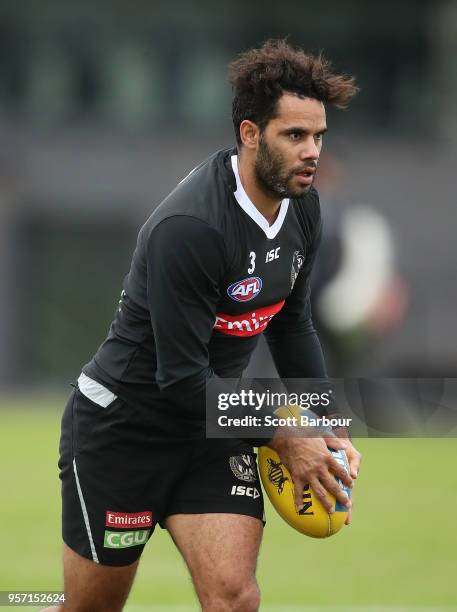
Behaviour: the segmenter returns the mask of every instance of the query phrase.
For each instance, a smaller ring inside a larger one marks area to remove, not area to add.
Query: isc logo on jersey
[[[251,300],[259,294],[262,288],[262,280],[258,277],[248,277],[229,286],[227,290],[228,295],[233,299],[240,302],[243,302]]]

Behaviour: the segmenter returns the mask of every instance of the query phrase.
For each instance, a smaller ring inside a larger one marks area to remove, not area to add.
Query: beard
[[[266,142],[263,133],[259,140],[259,145],[254,168],[257,181],[261,189],[269,196],[278,197],[282,199],[287,198],[291,199],[295,198],[299,198],[308,193],[312,185],[300,185],[295,188],[292,185],[292,181],[297,171],[287,172],[282,154],[270,148]]]

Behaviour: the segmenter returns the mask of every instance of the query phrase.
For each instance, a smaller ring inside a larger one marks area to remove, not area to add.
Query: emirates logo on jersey
[[[280,311],[283,306],[285,301],[283,300],[276,304],[267,306],[256,310],[238,315],[230,315],[222,313],[217,313],[214,329],[228,335],[239,336],[252,336],[263,332],[273,317]]]
[[[240,302],[248,301],[254,299],[260,292],[262,288],[262,280],[258,277],[248,277],[229,286],[227,290],[228,295],[234,300]]]

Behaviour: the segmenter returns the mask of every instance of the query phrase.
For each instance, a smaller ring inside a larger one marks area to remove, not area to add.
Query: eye
[[[315,134],[314,138],[316,139],[314,140],[321,141],[323,138],[324,133],[322,131],[321,133]]]
[[[301,133],[297,132],[292,132],[288,134],[290,135],[289,136],[290,140],[295,141],[295,142],[301,139]]]

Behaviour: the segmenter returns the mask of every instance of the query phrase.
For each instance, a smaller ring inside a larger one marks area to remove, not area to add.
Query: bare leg
[[[43,612],[121,612],[125,604],[132,585],[139,561],[127,566],[119,567],[103,566],[83,558],[64,544],[64,588],[67,601],[64,606],[46,608]]]
[[[260,595],[255,576],[256,565],[263,529],[261,521],[252,517],[234,514],[214,513],[215,514],[173,515],[167,518],[166,526],[189,569],[203,612],[257,612],[260,604]]]

